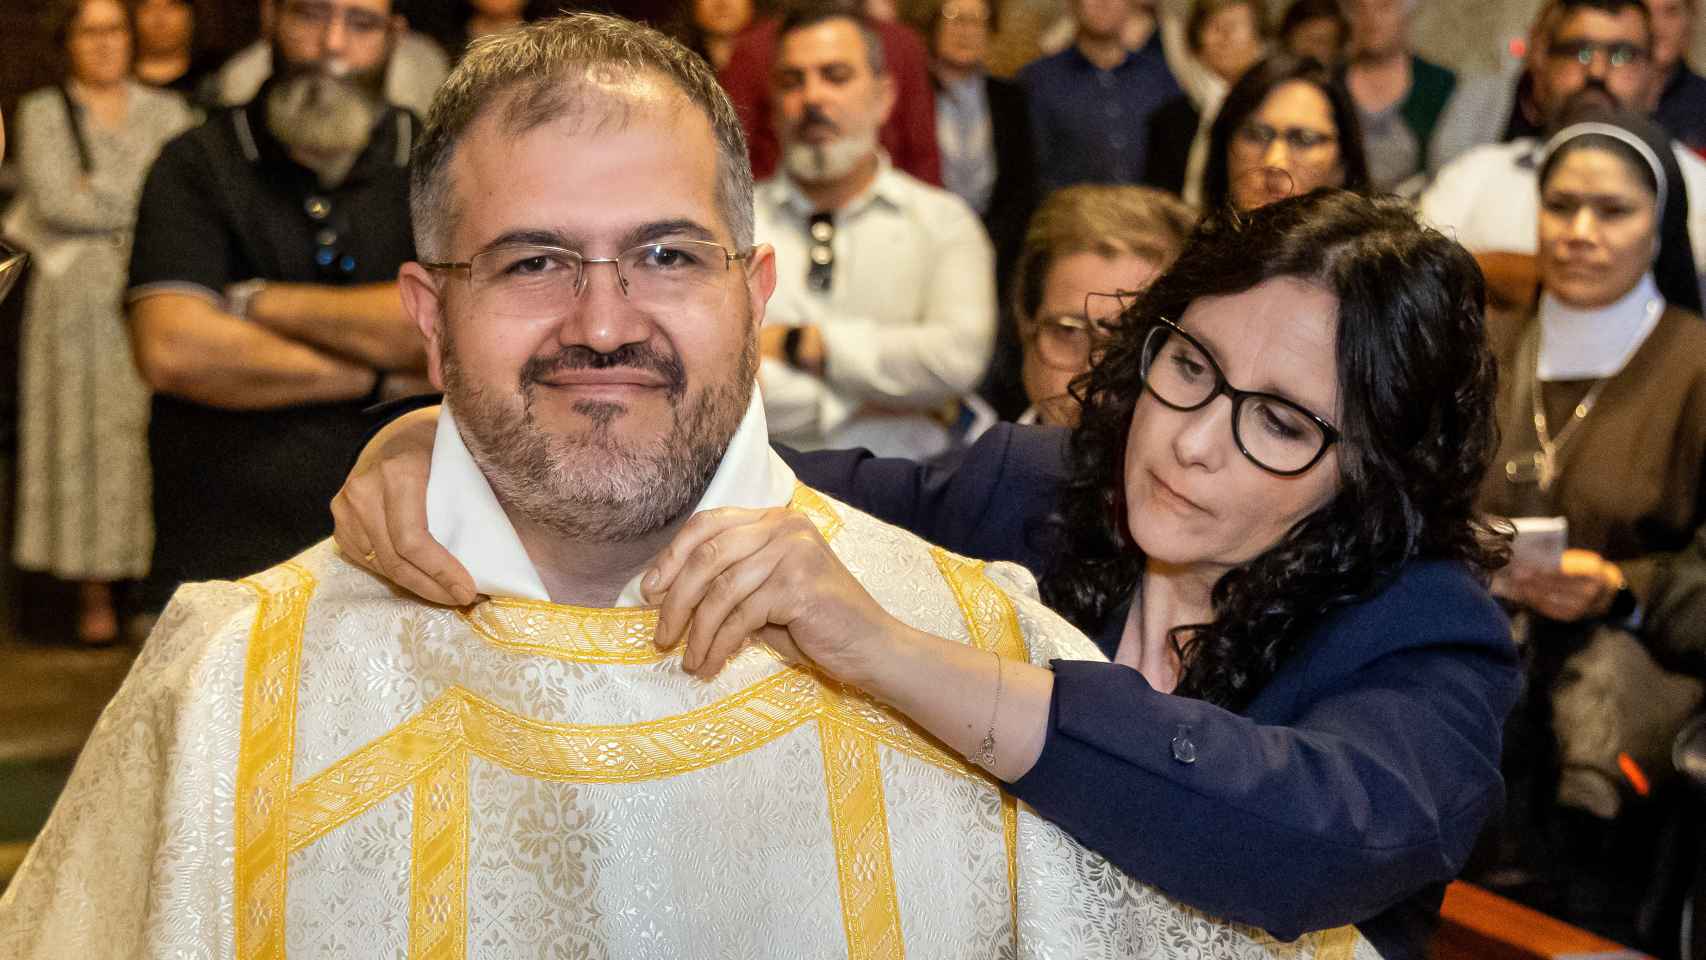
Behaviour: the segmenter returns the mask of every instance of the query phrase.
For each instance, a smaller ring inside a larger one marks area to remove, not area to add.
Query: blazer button
[[[1194,764],[1197,758],[1197,749],[1190,737],[1191,730],[1189,725],[1180,725],[1171,741],[1171,752],[1174,759],[1183,764]]]

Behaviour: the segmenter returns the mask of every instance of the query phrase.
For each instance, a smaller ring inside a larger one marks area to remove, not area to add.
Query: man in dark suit
[[[996,249],[997,283],[1006,291],[1009,271],[1023,242],[1025,228],[1039,200],[1027,104],[1023,90],[1012,82],[990,76],[985,70],[990,36],[998,26],[998,9],[987,0],[940,0],[931,6],[925,32],[930,47],[936,98],[936,130],[942,160],[943,186],[962,197],[980,215]]]

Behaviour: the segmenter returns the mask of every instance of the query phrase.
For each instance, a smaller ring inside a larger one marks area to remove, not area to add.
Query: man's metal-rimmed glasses
[[[636,245],[611,258],[593,258],[559,246],[528,244],[504,244],[484,250],[465,261],[422,261],[423,268],[440,271],[466,270],[477,308],[488,315],[521,319],[537,319],[559,316],[587,285],[588,266],[608,263],[615,268],[618,286],[626,298],[642,308],[665,309],[703,306],[723,293],[720,282],[732,262],[748,259],[752,251],[734,252],[714,241],[674,240]]]
[[[1038,356],[1046,366],[1065,371],[1080,371],[1088,368],[1094,356],[1105,343],[1112,328],[1138,295],[1131,291],[1087,294],[1083,314],[1043,315],[1036,320],[1034,336]]]
[[[29,259],[28,254],[0,240],[0,300],[4,299],[24,271]]]
[[[1222,394],[1228,396],[1232,405],[1231,430],[1238,449],[1259,468],[1279,476],[1296,476],[1312,468],[1341,436],[1337,429],[1319,416],[1291,400],[1269,393],[1241,390],[1230,385],[1209,350],[1170,320],[1159,318],[1145,335],[1140,366],[1145,388],[1161,404],[1178,411],[1200,410]]]
[[[282,7],[286,19],[297,22],[311,30],[325,31],[336,20],[341,19],[344,30],[360,36],[373,36],[386,30],[391,25],[391,18],[384,14],[360,8],[340,8],[327,0],[286,0]]]
[[[1602,52],[1606,57],[1607,65],[1612,68],[1626,67],[1647,60],[1648,51],[1638,44],[1626,41],[1605,43],[1587,40],[1562,40],[1551,43],[1546,50],[1547,56],[1554,59],[1571,60],[1583,67],[1591,66]]]

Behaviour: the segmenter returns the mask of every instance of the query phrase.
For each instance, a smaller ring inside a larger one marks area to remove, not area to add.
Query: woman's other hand
[[[1545,570],[1513,565],[1497,578],[1494,592],[1549,619],[1561,622],[1575,622],[1602,616],[1608,611],[1618,591],[1624,584],[1624,576],[1617,566],[1590,550],[1573,549],[1565,551],[1557,569]]]
[[[346,558],[432,603],[447,605],[472,604],[477,595],[471,574],[428,532],[426,509],[427,482],[436,433],[438,407],[430,407],[408,413],[383,428],[363,450],[353,470],[331,504],[335,524],[334,537]]]
[[[655,643],[665,650],[684,642],[683,667],[700,678],[712,678],[750,637],[769,644],[778,654],[792,661],[809,661],[834,678],[858,685],[866,678],[884,638],[899,636],[911,630],[886,612],[849,573],[808,518],[787,509],[756,510],[725,508],[694,514],[659,555],[641,583],[647,599],[661,604]]]

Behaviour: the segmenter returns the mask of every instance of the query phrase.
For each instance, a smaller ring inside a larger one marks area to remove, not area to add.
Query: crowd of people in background
[[[918,460],[951,461],[996,421],[1074,425],[1084,382],[1131,297],[1167,271],[1203,212],[1246,211],[1325,187],[1414,199],[1423,219],[1475,253],[1489,284],[1489,345],[1498,358],[1501,446],[1478,507],[1498,517],[1565,517],[1570,551],[1537,564],[1522,557],[1493,581],[1525,651],[1528,685],[1507,729],[1508,807],[1470,868],[1484,883],[1628,942],[1660,937],[1649,922],[1675,893],[1651,866],[1682,816],[1663,784],[1669,738],[1706,700],[1706,321],[1699,316],[1706,265],[1706,81],[1687,64],[1699,0],[1547,0],[1511,71],[1466,77],[1418,55],[1409,37],[1417,0],[1194,0],[1183,17],[1138,0],[1068,0],[1064,23],[1034,25],[1037,57],[1010,77],[991,72],[992,41],[1009,13],[998,0],[844,0],[773,7],[750,0],[690,0],[666,28],[714,67],[741,116],[756,178],[756,241],[774,246],[777,282],[755,362],[772,437],[798,449],[857,447]],[[405,10],[402,0],[261,0],[262,39],[215,63],[199,48],[188,0],[53,0],[43,34],[63,62],[63,81],[25,96],[11,122],[20,193],[2,223],[7,240],[30,253],[22,354],[15,564],[79,584],[78,639],[108,645],[149,622],[180,582],[240,576],[280,561],[332,531],[327,510],[380,402],[425,391],[423,346],[398,303],[397,268],[413,259],[408,161],[434,94],[471,43],[562,8],[525,0],[476,0]],[[579,268],[611,264],[625,292],[634,266],[622,251]],[[489,264],[458,264],[476,283]]]

